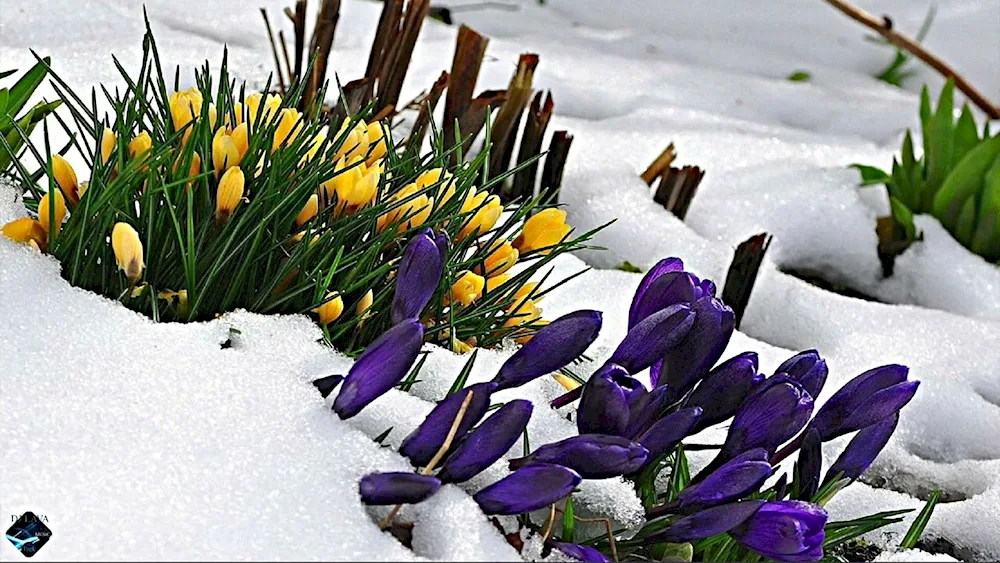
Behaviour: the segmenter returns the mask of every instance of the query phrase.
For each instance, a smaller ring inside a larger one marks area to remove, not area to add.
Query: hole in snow
[[[885,302],[842,283],[829,281],[822,272],[812,270],[787,268],[782,268],[781,272],[799,279],[821,289],[842,295],[871,302],[884,303]]]

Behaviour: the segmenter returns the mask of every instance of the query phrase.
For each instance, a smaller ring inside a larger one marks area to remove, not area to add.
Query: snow
[[[930,217],[916,217],[926,238],[897,259],[895,276],[883,281],[875,251],[874,219],[886,207],[880,188],[858,189],[853,162],[887,166],[905,128],[917,126],[917,88],[926,80],[936,92],[941,80],[922,66],[905,91],[870,79],[892,59],[892,51],[863,40],[864,30],[818,1],[679,3],[639,1],[548,0],[543,8],[525,0],[513,11],[490,6],[454,11],[453,16],[492,38],[478,87],[499,89],[509,81],[518,52],[542,53],[534,85],[552,89],[557,109],[548,130],[568,129],[575,137],[561,192],[571,222],[580,232],[619,218],[594,241],[607,249],[554,260],[555,280],[590,266],[599,268],[550,294],[541,304],[550,319],[582,307],[604,311],[604,331],[588,353],[597,363],[607,358],[625,332],[628,303],[641,276],[612,270],[626,260],[644,268],[667,256],[680,256],[695,274],[722,282],[735,244],[763,230],[775,235],[741,327],[724,357],[754,349],[767,373],[796,350],[818,348],[832,371],[820,403],[849,378],[872,366],[904,362],[922,385],[890,443],[863,482],[848,488],[827,505],[833,519],[850,519],[878,510],[919,507],[933,488],[945,494],[928,527],[928,536],[951,542],[962,559],[1000,559],[1000,270],[964,250]],[[400,519],[416,522],[412,553],[376,527],[386,509],[365,509],[358,500],[356,480],[367,471],[409,468],[393,449],[444,394],[467,358],[430,346],[426,368],[410,394],[392,391],[346,424],[338,419],[307,382],[318,376],[346,372],[351,360],[316,343],[320,333],[308,319],[235,313],[196,325],[156,325],[108,300],[67,286],[54,261],[0,239],[0,409],[5,419],[0,470],[2,517],[28,510],[48,516],[55,536],[37,558],[195,559],[274,558],[509,560],[516,555],[468,495],[506,472],[504,459],[464,486],[445,486],[425,504],[403,509]],[[0,69],[31,65],[29,47],[52,57],[55,68],[71,85],[122,84],[108,54],[115,53],[129,70],[138,66],[142,28],[140,3],[22,1],[0,14]],[[287,1],[265,0],[256,4],[156,0],[146,3],[166,68],[218,63],[225,41],[233,73],[262,86],[272,65],[256,5],[265,6],[276,23]],[[996,1],[943,1],[926,43],[995,99],[1000,97]],[[697,164],[708,171],[684,223],[654,204],[638,174],[672,140],[683,164]],[[362,74],[378,14],[376,3],[344,1],[331,64],[344,82]],[[455,29],[427,21],[400,100],[409,100],[450,66]],[[639,501],[622,480],[586,481],[576,498],[580,511],[604,515],[629,528],[640,521]],[[528,434],[535,445],[574,434],[574,424],[542,405],[563,389],[546,378],[493,399],[529,398],[537,405]],[[896,27],[912,34],[926,13],[928,1],[871,0],[860,3],[875,14],[892,13]],[[813,271],[885,302],[866,302],[828,293],[782,272]],[[469,382],[489,380],[512,349],[481,351]],[[0,224],[25,213],[8,188],[0,188]],[[902,522],[865,538],[882,545],[896,544],[914,516]],[[882,555],[882,560],[930,559],[931,555],[912,551]],[[813,74],[806,84],[784,80],[795,69]],[[825,451],[828,464],[847,442],[843,437]],[[724,429],[709,429],[698,441],[720,440]],[[110,522],[120,541],[101,544]],[[371,441],[391,426],[385,449]],[[695,468],[707,461],[705,453],[691,458]]]

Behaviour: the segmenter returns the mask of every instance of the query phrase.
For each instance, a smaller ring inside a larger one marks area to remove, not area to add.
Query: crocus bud
[[[131,225],[123,222],[115,223],[112,233],[112,247],[118,267],[125,272],[126,276],[133,284],[141,278],[144,267],[143,254],[143,247],[137,232]]]
[[[468,393],[472,391],[473,397],[458,428],[456,436],[463,436],[482,419],[489,407],[491,393],[497,388],[495,383],[478,383],[465,388],[447,397],[432,410],[421,424],[402,442],[398,451],[402,455],[409,458],[416,467],[426,466],[444,443],[451,427]]]
[[[700,292],[697,285],[699,281],[694,275],[681,271],[679,272],[668,272],[653,280],[642,293],[637,292],[633,300],[630,310],[629,324],[630,328],[651,314],[671,305],[679,303],[690,303],[696,300]]]
[[[798,501],[775,501],[766,503],[747,520],[728,532],[737,542],[769,559],[782,562],[817,561],[823,558],[824,527],[827,520],[827,514],[819,505]]]
[[[716,506],[695,513],[676,520],[667,528],[644,538],[644,543],[650,545],[662,542],[678,543],[698,540],[730,531],[745,522],[764,506],[765,501],[759,500],[747,500],[738,502]]]
[[[720,456],[729,458],[753,448],[763,448],[773,455],[776,448],[799,432],[808,421],[813,409],[813,400],[796,381],[789,378],[777,376],[766,382],[748,398],[737,412],[730,426],[728,434]]]
[[[76,174],[69,162],[60,155],[56,154],[52,156],[52,168],[54,179],[71,203],[74,204],[79,201],[79,187]]]
[[[796,466],[798,491],[796,499],[808,501],[817,493],[820,483],[820,476],[822,468],[822,456],[821,443],[819,432],[814,429],[808,429],[799,451],[798,461]]]
[[[404,202],[392,208],[377,219],[377,227],[380,232],[392,225],[396,225],[397,233],[408,229],[418,227],[428,220],[433,207],[434,200],[425,195],[416,195],[420,190],[414,183],[397,192],[390,200],[390,204],[395,205],[399,202]]]
[[[106,127],[102,133],[101,142],[101,163],[107,163],[115,149],[117,142],[117,137],[112,129]]]
[[[50,235],[59,233],[61,226],[66,214],[66,204],[65,199],[61,191],[57,189],[52,192],[46,193],[39,202],[38,207],[38,221],[44,230]]]
[[[631,374],[636,374],[659,360],[682,341],[696,321],[695,316],[687,304],[675,304],[651,315],[632,328],[612,355],[609,361],[621,366]]]
[[[421,502],[434,494],[441,487],[441,482],[437,477],[407,472],[384,472],[382,473],[372,473],[365,476],[360,480],[359,487],[362,502],[367,505],[376,505],[414,504]]]
[[[460,483],[472,478],[501,458],[522,435],[530,419],[533,408],[529,401],[517,399],[508,402],[488,418],[476,429],[464,438],[447,460],[438,476],[444,482]]]
[[[269,93],[265,99],[262,93],[256,92],[246,97],[244,105],[247,116],[247,120],[252,124],[257,124],[259,120],[262,125],[268,123],[279,109],[281,102],[281,97]]]
[[[239,150],[233,137],[227,134],[225,128],[220,128],[216,133],[213,139],[212,148],[212,158],[217,177],[230,168],[238,165],[241,159],[241,155]]]
[[[534,299],[528,299],[507,310],[508,315],[504,323],[504,327],[513,327],[534,324],[541,316],[542,311],[535,303]]]
[[[483,266],[478,266],[473,270],[478,274],[490,277],[502,275],[515,265],[519,257],[518,251],[509,243],[505,243],[494,247],[484,261]]]
[[[595,548],[578,544],[561,542],[550,542],[553,547],[565,555],[581,562],[592,563],[611,563],[611,559],[606,556]]]
[[[319,204],[318,195],[314,194],[309,197],[309,198],[295,219],[295,223],[299,228],[311,220],[318,214]]]
[[[377,121],[367,124],[366,134],[369,145],[367,163],[370,167],[377,161],[382,158],[387,154],[387,144],[388,140],[385,131],[385,126],[380,122]]]
[[[128,145],[129,154],[131,158],[136,158],[141,156],[152,148],[152,140],[150,135],[147,131],[143,131],[131,140]]]
[[[719,359],[727,346],[735,327],[735,316],[732,310],[720,300],[710,296],[704,296],[691,304],[691,310],[695,316],[693,324],[683,339],[667,353],[660,368],[651,370],[651,377],[654,386],[667,384],[679,395],[685,393],[706,374]]]
[[[356,315],[366,318],[372,314],[369,311],[373,304],[373,291],[369,289],[362,297],[359,301],[356,307]]]
[[[324,399],[330,395],[345,378],[341,375],[331,375],[312,381],[313,385],[319,390]]]
[[[198,118],[201,114],[203,102],[203,97],[200,91],[195,88],[175,92],[170,95],[168,99],[168,103],[175,131],[179,131],[192,121]]]
[[[304,125],[299,110],[292,108],[282,108],[278,115],[278,123],[274,134],[272,146],[272,151],[276,151],[283,146],[291,145],[301,131]]]
[[[487,515],[512,515],[530,512],[545,507],[570,495],[583,478],[571,469],[556,465],[537,464],[522,468],[476,493],[473,498]]]
[[[374,400],[387,392],[404,378],[418,355],[423,341],[423,326],[418,320],[410,319],[396,325],[378,337],[355,362],[351,368],[332,407],[341,419],[347,419],[353,417]]]
[[[887,443],[897,426],[899,415],[895,413],[880,422],[863,429],[854,436],[841,454],[828,470],[826,478],[827,481],[834,478],[839,474],[841,478],[856,480],[863,474],[874,461]]]
[[[693,407],[680,410],[665,416],[656,422],[636,440],[647,448],[652,459],[671,452],[691,431],[702,414],[701,408]]]
[[[223,223],[228,220],[243,197],[245,181],[244,172],[238,167],[232,167],[225,172],[219,182],[217,190],[217,196],[215,218],[218,223]]]
[[[468,306],[481,297],[485,282],[483,277],[469,271],[464,271],[452,286],[449,293],[451,299],[460,303],[464,306]]]
[[[506,389],[520,386],[541,376],[561,369],[577,359],[596,340],[602,325],[602,314],[596,311],[581,310],[560,317],[539,330],[530,341],[504,362],[494,380],[498,385],[498,389]]]
[[[549,208],[541,211],[530,217],[525,223],[521,233],[515,240],[513,245],[522,255],[534,251],[544,255],[550,253],[553,247],[563,241],[568,236],[572,229],[566,222],[567,211],[553,208]]]
[[[895,414],[912,399],[919,385],[919,381],[907,381],[908,368],[900,365],[887,365],[864,372],[846,384],[832,396],[818,411],[811,426],[819,431],[822,441],[827,441],[842,435],[877,423]]]
[[[343,299],[336,291],[327,293],[325,300],[318,308],[312,310],[318,314],[320,324],[325,326],[337,320],[342,314],[344,307]]]
[[[627,390],[626,395],[629,399],[630,419],[624,435],[635,440],[650,429],[663,415],[666,409],[677,400],[672,397],[672,391],[666,386],[657,387],[644,394],[645,388],[636,380],[639,387],[642,391],[634,392],[630,397]]]
[[[650,287],[661,277],[669,273],[682,272],[684,267],[683,262],[678,258],[667,258],[661,260],[647,271],[636,290],[630,307],[629,322],[629,328],[633,327],[645,317],[637,312],[645,294],[649,291]]]
[[[688,486],[679,493],[672,507],[677,512],[689,514],[722,504],[733,502],[758,489],[772,473],[772,467],[767,461],[768,453],[762,447],[747,451],[724,464],[699,483]],[[649,517],[657,517],[667,512],[658,512],[655,508],[649,511]]]
[[[483,234],[491,230],[497,223],[503,210],[499,197],[495,195],[491,195],[485,191],[477,193],[474,188],[470,189],[459,213],[472,213],[459,232],[458,239],[462,240],[470,236]]]
[[[758,355],[753,352],[745,352],[724,362],[712,370],[698,385],[686,401],[687,406],[700,406],[703,410],[703,415],[696,426],[697,431],[719,423],[732,417],[746,398],[764,379],[764,375],[757,372],[758,364]]]
[[[627,381],[632,379],[622,367],[612,364],[607,364],[594,374],[583,387],[582,396],[577,412],[577,427],[580,434],[595,434],[624,435],[629,422],[630,414],[627,391],[625,387]]]
[[[345,118],[335,138],[335,142],[343,140],[333,159],[338,160],[344,157],[351,159],[357,157],[365,159],[368,154],[369,149],[368,128],[364,121],[359,120],[351,128],[351,118]]]
[[[622,437],[598,434],[583,434],[541,446],[528,456],[510,461],[511,468],[517,468],[536,463],[548,463],[570,468],[578,473],[581,477],[589,479],[604,479],[632,473],[639,470],[649,458],[649,453],[645,447]]]
[[[33,244],[40,249],[46,248],[47,235],[46,231],[42,226],[40,222],[28,217],[23,217],[12,221],[3,226],[2,231],[3,235],[16,242],[24,244]]]
[[[414,236],[405,248],[396,278],[396,289],[391,309],[391,318],[395,324],[407,319],[418,318],[436,290],[443,272],[444,263],[440,249],[436,243],[432,232],[428,229]]]
[[[825,383],[828,374],[828,370],[825,360],[822,360],[816,350],[807,350],[793,356],[784,362],[776,369],[774,373],[785,373],[802,384],[803,388],[814,398],[818,397]]]

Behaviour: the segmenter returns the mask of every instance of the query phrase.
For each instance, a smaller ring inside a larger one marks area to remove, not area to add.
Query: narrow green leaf
[[[575,516],[572,496],[568,496],[566,500],[563,516],[562,525],[562,541],[571,543],[574,541],[575,533]]]
[[[806,82],[812,79],[812,75],[807,71],[802,70],[798,70],[791,73],[786,79],[793,82]]]
[[[942,89],[935,112],[930,121],[928,128],[924,131],[926,152],[924,156],[927,178],[927,182],[921,199],[924,205],[930,205],[952,167],[954,151],[954,83],[950,79]]]
[[[984,177],[984,186],[981,194],[978,219],[976,223],[976,230],[970,249],[974,252],[982,256],[988,261],[994,262],[1000,259],[1000,156],[998,156]]]
[[[849,166],[858,170],[862,177],[861,186],[877,185],[887,183],[891,180],[891,176],[884,171],[876,167],[856,163]]]
[[[970,151],[946,178],[933,201],[933,212],[946,228],[954,232],[966,201],[970,198],[975,198],[982,186],[986,173],[1000,153],[1000,135],[981,143]]]
[[[50,57],[45,57],[41,62],[37,63],[23,75],[21,76],[9,92],[9,97],[5,107],[5,112],[12,116],[19,112],[24,106],[33,93],[41,83],[46,73],[50,61]]]
[[[459,391],[464,388],[472,369],[478,353],[478,348],[473,350],[469,358],[466,362],[463,368],[454,381],[446,396],[449,396]]]
[[[900,544],[899,549],[902,550],[913,549],[917,544],[928,524],[941,495],[941,490],[935,490],[930,497],[921,511],[914,520]]]

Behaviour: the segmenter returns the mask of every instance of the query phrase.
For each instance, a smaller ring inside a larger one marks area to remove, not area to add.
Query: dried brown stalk
[[[896,257],[900,255],[912,245],[912,241],[907,238],[906,230],[897,222],[893,216],[877,217],[876,232],[878,239],[877,252],[881,265],[883,277],[887,278],[892,276],[894,272],[894,264]]]
[[[670,167],[661,173],[661,179],[654,194],[654,200],[683,221],[689,207],[704,176],[705,172],[696,166],[685,166],[682,168]]]
[[[538,165],[537,157],[541,154],[543,140],[554,106],[551,93],[547,93],[542,103],[543,92],[538,92],[533,99],[528,113],[519,147],[516,165],[520,166],[534,158],[537,158],[515,174],[511,190],[504,195],[508,201],[534,195],[535,182],[537,177]]]
[[[670,167],[677,155],[674,145],[672,141],[664,150],[649,166],[640,176],[651,187],[656,178],[660,177],[663,172]]]
[[[372,84],[370,78],[362,78],[347,83],[341,87],[342,94],[336,105],[331,111],[331,123],[338,128],[345,118],[350,115],[355,115],[370,101],[372,94]]]
[[[284,94],[286,91],[286,83],[282,71],[278,50],[271,25],[265,9],[261,7],[260,11],[264,20],[266,27],[275,64],[275,67],[281,93]]]
[[[294,48],[295,56],[294,77],[301,77],[304,57],[305,35],[305,21],[307,5],[306,0],[296,0],[294,13],[288,8],[285,9],[285,13],[292,21],[293,25],[295,44]]]
[[[316,60],[311,77],[304,90],[302,99],[300,103],[300,108],[308,108],[316,94],[324,83],[336,28],[340,13],[340,0],[323,0],[317,19],[310,47],[310,54],[316,53]]]
[[[392,45],[392,57],[387,59],[386,73],[383,75],[385,81],[378,84],[378,102],[381,107],[396,106],[398,102],[404,80],[410,64],[414,47],[430,7],[430,0],[410,0],[407,4],[400,28]]]
[[[442,72],[429,91],[414,102],[419,109],[408,139],[406,141],[407,146],[415,145],[419,146],[423,141],[432,115],[442,94],[449,84],[449,74],[443,70]]]
[[[930,66],[946,78],[952,79],[959,90],[992,119],[1000,119],[1000,108],[992,103],[967,80],[941,59],[929,52],[917,41],[896,31],[892,25],[891,20],[887,15],[879,19],[861,8],[846,0],[824,0],[829,4],[847,16],[874,31],[884,38],[891,44],[908,52]]]
[[[619,561],[619,556],[617,551],[616,542],[613,533],[610,519],[606,518],[585,518],[574,515],[574,519],[580,522],[593,523],[597,522],[602,523],[605,525],[607,535],[612,553],[613,560],[617,562]],[[560,514],[565,514],[564,510],[556,508],[556,512]]]
[[[442,445],[427,465],[419,473],[423,475],[430,475],[435,467],[441,460],[450,448],[464,417],[473,398],[474,392],[469,390],[460,407],[445,439]],[[385,530],[391,525],[393,519],[403,505],[397,504],[386,518],[380,523],[380,529]]]
[[[399,23],[402,18],[403,0],[384,0],[383,6],[370,54],[365,76],[374,79],[381,79],[384,73],[385,61],[389,57],[391,46],[395,41],[399,28]]]
[[[532,93],[533,75],[539,61],[538,54],[526,53],[520,56],[517,69],[511,80],[504,103],[500,106],[491,129],[491,143],[489,171],[490,177],[495,177],[502,174],[508,170],[518,129],[523,112],[529,102]],[[499,185],[495,189],[499,192]]]
[[[448,148],[452,147],[456,144],[455,131],[455,122],[462,119],[472,104],[472,98],[489,39],[481,35],[470,27],[462,25],[459,30],[456,41],[456,46],[451,69],[449,86],[446,96],[443,127],[444,146]],[[463,127],[462,132],[465,137],[469,134]]]
[[[540,183],[540,193],[547,193],[547,202],[552,203],[558,203],[564,168],[574,138],[566,131],[555,131],[551,140],[545,160]]]
[[[296,76],[293,72],[286,41],[283,31],[279,31],[278,35],[286,70],[288,75],[289,84],[294,83]]]
[[[749,301],[758,272],[771,241],[771,237],[766,233],[761,233],[751,237],[738,246],[728,270],[722,294],[722,301],[732,309],[735,315],[735,327],[739,328],[743,316]]]
[[[482,129],[486,120],[493,110],[500,106],[506,98],[506,91],[500,90],[487,90],[479,94],[471,103],[459,120],[459,133],[462,138],[462,155],[466,154],[471,146],[473,141]]]

